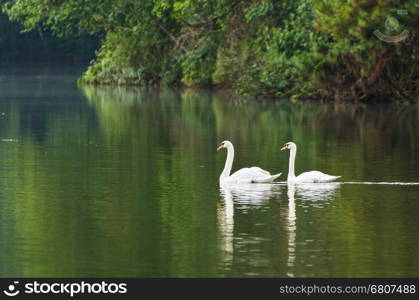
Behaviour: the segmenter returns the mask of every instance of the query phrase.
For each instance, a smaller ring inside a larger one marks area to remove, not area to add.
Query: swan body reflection
[[[217,221],[219,233],[219,245],[221,252],[221,259],[224,268],[228,268],[233,261],[234,255],[234,217],[235,205],[238,204],[241,211],[245,211],[251,207],[258,207],[263,205],[270,200],[279,189],[281,185],[253,184],[225,184],[221,185],[220,190],[222,201],[217,206]]]
[[[296,215],[295,200],[294,196],[295,196],[295,184],[288,184],[287,197],[288,195],[288,215],[287,219],[288,243],[288,255],[287,264],[288,270],[287,275],[290,277],[294,277],[294,272],[293,272],[295,261],[295,256],[296,224]]]
[[[221,193],[224,203],[217,205],[217,218],[218,228],[220,232],[220,249],[222,253],[222,260],[225,265],[231,264],[233,260],[234,251],[233,242],[234,220],[234,206],[233,197],[231,191],[227,188],[223,188],[225,189],[221,189]]]
[[[287,183],[288,209],[288,213],[286,225],[286,228],[288,232],[288,240],[287,277],[294,277],[296,258],[296,249],[297,219],[295,197],[297,194],[298,199],[315,201],[320,200],[325,200],[333,196],[334,196],[336,190],[340,187],[341,183],[302,183],[298,184],[294,183]]]
[[[335,197],[335,193],[342,183],[336,182],[328,182],[326,183],[288,183],[288,187],[292,186],[296,192],[299,199],[309,201],[313,201],[326,200],[331,199]]]
[[[272,182],[281,175],[281,173],[272,175],[267,171],[258,167],[243,168],[230,175],[234,158],[234,149],[233,144],[229,141],[223,141],[216,150],[218,151],[224,148],[227,149],[227,157],[226,161],[225,166],[219,178],[220,184],[231,183],[270,183]]]
[[[274,193],[278,193],[280,189],[280,185],[274,184],[261,184],[250,183],[246,184],[222,184],[221,187],[222,190],[228,190],[231,194],[234,199],[235,203],[245,205],[250,205],[255,206],[262,205],[266,203],[273,197]]]

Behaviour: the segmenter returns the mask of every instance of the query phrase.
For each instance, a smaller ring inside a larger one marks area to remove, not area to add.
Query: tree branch
[[[162,32],[166,34],[169,38],[171,40],[175,43],[176,47],[179,47],[182,51],[187,52],[187,49],[181,44],[180,44],[178,39],[164,26],[160,20],[153,15],[152,12],[148,11],[147,12],[148,14],[153,21],[159,28]]]
[[[229,10],[228,10],[222,14],[211,18],[206,21],[198,23],[190,23],[187,21],[183,19],[179,18],[180,21],[190,27],[198,28],[207,26],[211,24],[215,21],[224,17],[230,13],[232,8],[233,8],[240,4],[243,0],[237,0],[232,3]]]

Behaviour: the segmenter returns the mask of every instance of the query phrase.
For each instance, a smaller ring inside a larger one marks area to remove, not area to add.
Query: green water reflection
[[[233,98],[228,93],[190,90],[148,90],[115,88],[75,87],[73,75],[41,73],[0,75],[0,158],[0,276],[125,277],[240,277],[251,276],[270,277],[305,276],[358,277],[381,276],[419,276],[419,185],[359,184],[365,182],[419,182],[419,120],[417,107],[396,105],[376,106],[345,104],[262,102]],[[230,139],[237,149],[233,169],[256,165],[275,173],[284,172],[280,180],[286,180],[288,155],[278,149],[292,139],[299,147],[296,164],[297,173],[314,169],[342,176],[341,183],[291,186],[285,184],[235,186],[219,189],[218,178],[224,164],[225,152],[215,152],[217,142]]]

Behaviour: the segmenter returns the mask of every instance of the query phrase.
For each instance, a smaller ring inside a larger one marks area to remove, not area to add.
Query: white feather
[[[342,176],[335,176],[326,174],[319,171],[313,171],[305,172],[299,175],[300,176],[295,176],[295,160],[297,149],[296,144],[292,142],[288,142],[282,149],[289,149],[290,151],[289,165],[289,169],[287,181],[294,183],[313,183],[330,182],[336,180]]]
[[[234,148],[231,142],[225,141],[220,144],[222,144],[221,148],[227,148],[227,157],[224,169],[220,177],[220,184],[229,183],[229,184],[246,183],[270,183],[272,182],[281,175],[281,173],[273,175],[269,172],[265,170],[258,167],[243,168],[230,175],[231,170],[234,157]]]

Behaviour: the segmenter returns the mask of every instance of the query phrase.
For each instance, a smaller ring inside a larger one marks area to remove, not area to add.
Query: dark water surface
[[[76,68],[54,68],[18,69],[1,66],[0,74],[0,277],[282,277],[419,277],[419,107],[396,105],[369,106],[354,104],[290,103],[234,99],[221,92],[125,89],[121,88],[77,88],[75,80],[80,71]],[[284,143],[293,140],[298,146],[296,165],[297,174],[314,169],[342,177],[339,183],[325,184],[288,185],[284,182],[271,185],[243,185],[219,189],[218,178],[224,166],[226,152],[215,152],[218,143],[226,139],[232,141],[236,151],[233,169],[256,165],[275,173],[282,172],[281,180],[286,180],[289,153],[278,150]]]

